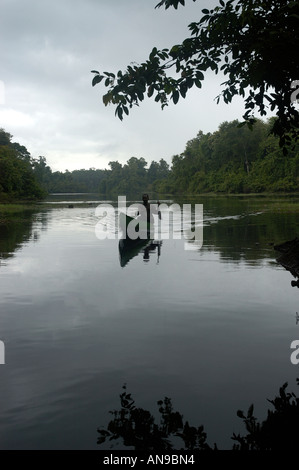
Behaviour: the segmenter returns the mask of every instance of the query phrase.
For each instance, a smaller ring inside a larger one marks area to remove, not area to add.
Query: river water
[[[0,366],[0,449],[108,449],[111,444],[97,445],[97,427],[106,427],[111,418],[109,411],[119,408],[119,396],[125,383],[137,406],[146,409],[157,417],[157,402],[166,396],[171,398],[174,409],[180,412],[191,426],[203,425],[210,445],[216,443],[220,449],[229,449],[233,446],[232,433],[246,433],[242,421],[236,414],[238,408],[246,411],[253,402],[255,415],[263,420],[270,405],[266,400],[274,398],[283,382],[288,382],[291,391],[297,392],[295,379],[299,376],[299,365],[292,365],[290,344],[299,337],[299,325],[295,318],[298,308],[299,290],[291,286],[292,274],[277,263],[273,245],[294,238],[298,232],[298,218],[292,211],[279,209],[279,198],[209,197],[174,202],[203,204],[203,220],[192,220],[196,227],[203,226],[203,240],[186,241],[182,233],[168,239],[163,235],[146,247],[120,253],[117,227],[114,238],[99,239],[95,234],[99,218],[96,207],[102,202],[88,195],[64,196],[51,199],[39,209],[0,226],[0,339],[5,347],[5,364]],[[110,201],[113,207],[118,201]]]

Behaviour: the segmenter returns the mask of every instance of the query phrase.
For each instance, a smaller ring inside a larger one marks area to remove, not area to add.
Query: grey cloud
[[[212,99],[219,93],[221,79],[210,76],[201,92],[191,93],[188,98],[162,112],[157,104],[147,101],[132,111],[131,115],[122,122],[115,118],[113,108],[104,108],[101,97],[105,88],[91,86],[91,69],[118,71],[132,61],[140,62],[145,59],[153,46],[168,47],[182,40],[188,34],[187,25],[199,16],[202,8],[207,5],[207,1],[190,2],[180,10],[154,10],[157,0],[50,0],[3,0],[1,5],[0,36],[1,45],[0,60],[1,66],[0,79],[5,83],[6,95],[5,105],[0,105],[0,125],[13,134],[15,140],[25,145],[34,156],[45,155],[49,165],[62,170],[94,166],[100,168],[106,167],[109,161],[118,159],[123,162],[132,156],[143,156],[148,161],[164,158],[169,161],[174,154],[182,152],[187,141],[195,136],[200,129],[206,132],[215,130],[222,121],[241,117],[243,110],[242,101],[238,100],[230,106],[216,106]]]

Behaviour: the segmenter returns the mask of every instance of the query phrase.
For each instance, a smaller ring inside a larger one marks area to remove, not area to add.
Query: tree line
[[[17,199],[40,200],[46,196],[46,192],[39,183],[34,173],[34,162],[30,154],[26,148],[18,143],[12,141],[12,135],[3,129],[0,129],[0,200],[9,201],[13,199]]]
[[[117,161],[109,161],[109,169],[80,169],[72,171],[53,171],[47,163],[46,157],[33,158],[26,147],[12,141],[12,135],[0,128],[0,200],[7,201],[18,199],[37,200],[44,199],[48,193],[76,192],[95,193],[105,196],[110,196],[120,194],[135,194],[139,192],[149,191],[153,189],[153,184],[158,181],[162,181],[170,175],[169,164],[163,159],[158,162],[152,161],[149,166],[147,161],[143,158],[132,157],[123,165]]]
[[[272,136],[271,131],[275,118],[271,118],[266,122],[258,119],[252,129],[242,125],[238,120],[223,122],[215,132],[205,134],[200,130],[195,138],[187,142],[184,152],[173,157],[170,174],[167,180],[157,182],[154,187],[159,193],[182,194],[196,194],[214,192],[219,193],[249,193],[272,192],[290,192],[298,190],[299,176],[299,144],[292,140],[286,156],[280,145],[278,137]]]
[[[12,141],[12,135],[0,128],[0,199],[41,199],[50,193],[77,192],[96,193],[102,196],[112,197],[120,194],[133,195],[145,192],[173,195],[193,195],[205,193],[250,193],[273,192],[298,192],[299,172],[299,144],[294,139],[286,156],[279,144],[279,138],[270,133],[274,117],[267,121],[257,120],[252,129],[242,125],[238,120],[223,122],[215,132],[206,134],[199,130],[196,137],[187,142],[185,149],[181,154],[172,156],[171,166],[162,158],[159,162],[153,161],[149,164],[144,158],[131,157],[125,164],[115,161],[110,161],[108,169],[98,169],[94,168],[60,172],[51,170],[44,156],[33,158],[25,147]]]
[[[158,162],[152,161],[147,169],[148,163],[143,157],[140,158],[132,157],[123,165],[117,161],[113,161],[109,162],[109,169],[98,169],[92,168],[61,172],[57,171],[54,173],[48,165],[45,157],[41,156],[33,162],[33,170],[38,182],[44,190],[48,193],[79,192],[84,193],[96,193],[103,196],[116,196],[119,194],[124,194],[131,195],[146,191],[152,190],[155,182],[162,181],[168,177],[170,173],[169,166],[163,158]]]

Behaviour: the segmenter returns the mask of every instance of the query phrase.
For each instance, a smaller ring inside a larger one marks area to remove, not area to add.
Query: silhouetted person
[[[158,214],[159,218],[160,219],[161,219],[161,215],[160,211],[155,208],[151,208],[151,204],[149,202],[149,198],[148,194],[143,194],[142,199],[143,206],[145,207],[147,215],[147,222],[153,224],[154,222],[153,214]],[[157,203],[157,204],[159,208],[160,203],[159,200]]]

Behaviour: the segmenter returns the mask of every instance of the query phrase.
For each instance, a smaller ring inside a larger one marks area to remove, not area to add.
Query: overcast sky
[[[149,162],[163,158],[170,163],[172,156],[183,151],[187,141],[195,137],[199,130],[206,132],[214,132],[223,121],[243,118],[244,102],[238,98],[230,105],[218,104],[213,100],[220,92],[221,78],[209,73],[201,90],[192,89],[187,98],[176,105],[171,104],[162,111],[159,105],[150,98],[134,109],[122,122],[114,116],[115,108],[103,106],[102,99],[105,89],[103,85],[91,86],[91,69],[114,72],[124,68],[131,62],[140,62],[145,60],[153,47],[169,47],[181,41],[188,36],[188,24],[201,17],[201,9],[219,2],[210,0],[186,1],[187,5],[176,10],[154,9],[159,0],[0,0],[0,65],[0,126],[13,135],[13,140],[25,145],[33,157],[45,156],[51,169],[60,171],[94,167],[107,169],[109,160],[117,160],[124,164],[131,156],[143,157]]]

